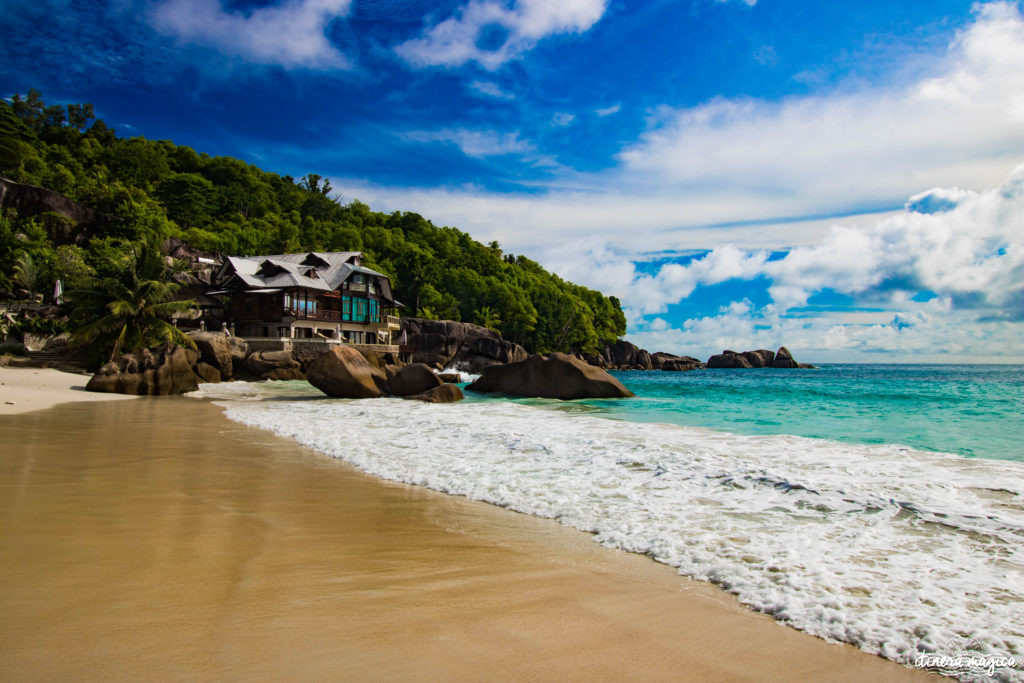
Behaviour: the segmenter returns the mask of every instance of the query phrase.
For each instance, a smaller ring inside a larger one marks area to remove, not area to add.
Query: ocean
[[[589,533],[607,547],[645,554],[691,577],[717,583],[751,607],[799,629],[910,665],[929,654],[954,656],[964,650],[985,657],[1017,657],[1018,667],[995,670],[997,680],[1024,680],[1024,373],[1024,366],[827,365],[815,370],[707,370],[682,373],[614,372],[638,396],[625,400],[562,401],[496,398],[471,393],[459,404],[435,405],[397,399],[331,400],[302,381],[203,385],[199,395],[214,399],[232,420],[287,436],[376,476],[463,496],[558,521]],[[987,675],[981,670],[950,670],[964,680]]]

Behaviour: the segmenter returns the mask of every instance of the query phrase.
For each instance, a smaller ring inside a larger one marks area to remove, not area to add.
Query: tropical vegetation
[[[165,140],[121,137],[94,115],[91,104],[47,105],[36,90],[0,105],[0,176],[55,190],[112,218],[96,222],[88,234],[79,234],[65,217],[51,213],[32,216],[0,215],[0,289],[50,290],[58,277],[68,290],[110,291],[106,314],[77,322],[91,325],[78,338],[115,323],[103,316],[151,315],[166,321],[174,295],[165,281],[140,275],[132,282],[118,280],[111,263],[137,264],[139,253],[173,235],[204,251],[248,255],[307,251],[363,251],[367,265],[389,276],[405,314],[477,322],[534,351],[595,350],[625,333],[625,319],[617,298],[565,281],[524,256],[504,253],[496,241],[485,246],[457,228],[437,226],[415,212],[378,213],[356,199],[343,204],[324,177],[311,173],[299,179],[267,172],[235,158],[210,156]],[[123,345],[136,333],[125,329]]]

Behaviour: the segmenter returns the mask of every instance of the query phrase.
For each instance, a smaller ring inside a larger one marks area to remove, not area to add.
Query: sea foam
[[[987,656],[1024,656],[1024,464],[971,458],[890,446],[868,446],[788,436],[746,436],[671,425],[633,423],[565,411],[557,401],[535,406],[503,401],[437,405],[398,400],[287,400],[287,389],[205,385],[206,395],[217,398],[231,419],[285,436],[381,477],[459,495],[548,518],[590,533],[605,546],[649,555],[691,577],[713,582],[736,594],[742,602],[810,634],[854,644],[867,651],[910,665],[920,653],[948,654],[949,644],[970,641],[974,651]],[[1020,681],[1020,668],[999,670],[997,678]],[[278,400],[258,400],[273,392]]]

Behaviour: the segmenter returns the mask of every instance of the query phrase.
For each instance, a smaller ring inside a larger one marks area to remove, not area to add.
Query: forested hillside
[[[130,244],[176,236],[201,249],[239,256],[302,251],[363,251],[367,265],[391,277],[397,297],[406,305],[405,314],[467,321],[486,325],[533,351],[578,349],[590,352],[625,333],[625,319],[617,299],[563,280],[527,258],[503,253],[497,242],[484,246],[456,228],[437,226],[415,213],[377,213],[358,200],[343,205],[333,196],[330,184],[314,173],[297,180],[265,171],[235,158],[210,156],[168,141],[118,137],[102,120],[94,120],[92,105],[47,106],[34,90],[26,97],[15,96],[11,104],[0,102],[0,176],[55,190],[116,219],[103,221],[79,244],[70,243],[67,220],[53,213],[21,218],[12,212],[0,217],[0,290],[12,290],[14,275],[28,263],[42,291],[59,276],[70,290],[107,262],[111,251],[131,249]]]

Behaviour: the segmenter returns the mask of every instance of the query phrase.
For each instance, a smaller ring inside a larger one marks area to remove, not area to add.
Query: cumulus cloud
[[[416,142],[437,142],[454,144],[467,156],[477,158],[515,154],[524,154],[534,151],[534,146],[526,140],[520,140],[518,132],[500,133],[489,130],[480,130],[458,128],[433,131],[415,131],[404,133],[403,138]]]
[[[544,0],[517,0],[510,9],[503,3],[490,0],[471,0],[454,15],[426,29],[423,35],[397,46],[395,52],[413,66],[459,66],[474,60],[487,69],[494,69],[526,52],[540,40],[550,35],[561,33],[581,33],[590,29],[604,14],[607,0],[562,0],[555,2]]]
[[[794,216],[820,210],[837,211],[907,196],[924,186],[950,186],[972,177],[988,183],[999,181],[995,175],[1024,153],[1024,42],[1024,22],[1015,4],[996,3],[977,7],[975,24],[958,36],[945,63],[932,72],[937,74],[911,85],[787,99],[780,102],[720,98],[693,108],[659,111],[650,130],[619,155],[626,173],[655,181],[659,186],[691,187],[726,186],[745,195],[786,196]]]
[[[1024,362],[1024,350],[1020,344],[1021,324],[1003,321],[979,325],[968,313],[952,309],[947,299],[937,299],[930,302],[914,304],[912,310],[890,317],[888,322],[854,324],[829,316],[786,318],[768,315],[758,316],[732,311],[689,319],[676,327],[646,326],[629,333],[628,338],[641,347],[706,358],[728,348],[740,350],[762,348],[774,349],[786,344],[802,361],[811,362],[899,362]]]
[[[913,82],[851,89],[774,101],[720,98],[688,109],[659,109],[651,115],[648,129],[618,155],[618,166],[597,173],[563,172],[540,193],[535,186],[521,196],[455,188],[381,188],[358,183],[358,195],[397,208],[409,208],[525,251],[542,249],[555,233],[567,240],[588,237],[628,250],[637,250],[637,233],[643,233],[643,247],[650,250],[707,247],[728,242],[747,247],[783,248],[820,242],[833,223],[820,217],[854,215],[884,207],[895,209],[925,188],[981,188],[998,184],[1024,153],[1024,19],[1015,4],[999,3],[977,6],[975,21],[957,34],[945,54],[911,70],[930,74]]]
[[[944,194],[958,198],[956,206],[941,212],[921,213],[911,209],[864,229],[846,227],[833,229],[821,244],[792,250],[783,259],[764,264],[763,272],[774,282],[769,292],[775,300],[786,307],[803,304],[811,294],[824,288],[861,297],[882,298],[891,290],[923,290],[951,298],[957,308],[986,310],[992,316],[1023,319],[1024,311],[1024,165],[1020,165],[1000,187],[975,194],[953,191]]]
[[[166,0],[154,6],[150,18],[156,30],[185,42],[212,48],[230,56],[239,57],[256,64],[279,65],[287,68],[342,69],[351,67],[348,59],[330,42],[325,33],[330,21],[348,15],[351,0],[292,0],[281,4],[262,7],[247,13],[226,11],[219,0]]]
[[[552,118],[552,125],[559,127],[567,126],[574,121],[576,117],[574,114],[563,112],[556,112]]]
[[[667,262],[651,272],[643,272],[628,254],[604,244],[574,251],[563,245],[551,248],[547,262],[569,278],[620,297],[630,323],[630,339],[645,348],[708,355],[731,347],[762,348],[784,343],[815,351],[818,360],[839,358],[869,360],[872,354],[929,355],[935,359],[958,353],[985,360],[1020,358],[1024,353],[1024,168],[1021,164],[1000,186],[979,192],[934,189],[926,195],[947,198],[956,205],[937,212],[921,213],[912,201],[904,211],[873,220],[835,226],[820,242],[777,254],[727,245]],[[757,309],[747,297],[720,307],[717,314],[693,318],[674,328],[661,317],[675,304],[695,298],[700,309],[701,288],[730,281],[768,294],[770,303]],[[824,292],[839,293],[853,301],[826,310],[804,307],[813,295]]]
[[[514,95],[503,90],[495,83],[488,81],[474,80],[469,85],[470,89],[482,95],[493,98],[503,100],[511,100],[516,99]]]

